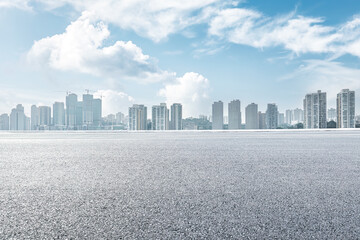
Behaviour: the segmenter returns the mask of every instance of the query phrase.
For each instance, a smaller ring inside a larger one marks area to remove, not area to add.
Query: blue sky
[[[22,103],[29,114],[31,104],[50,105],[55,101],[65,101],[66,90],[82,95],[88,88],[98,96],[103,95],[104,115],[120,111],[127,112],[127,108],[134,103],[142,103],[148,106],[162,102],[183,102],[185,116],[210,115],[212,101],[221,100],[226,104],[233,99],[240,99],[243,111],[246,105],[252,102],[258,103],[260,110],[264,111],[267,103],[277,103],[281,112],[302,106],[302,100],[305,94],[320,89],[328,93],[328,107],[335,107],[336,93],[345,88],[360,91],[360,2],[353,0],[337,1],[333,0],[313,1],[248,1],[186,0],[182,1],[140,0],[123,1],[101,0],[0,0],[0,112],[8,112],[18,103]],[[357,98],[357,114],[360,104]]]

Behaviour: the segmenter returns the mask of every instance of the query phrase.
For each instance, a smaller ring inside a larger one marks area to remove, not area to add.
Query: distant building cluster
[[[179,103],[174,103],[171,107],[171,115],[168,110],[166,103],[160,103],[160,105],[156,105],[152,106],[152,116],[151,121],[148,120],[147,115],[147,107],[143,105],[139,105],[135,104],[129,108],[129,119],[128,130],[182,130],[182,105]]]
[[[0,116],[0,120],[1,130],[81,130],[92,130],[101,129],[102,123],[102,100],[94,98],[93,95],[88,93],[83,95],[82,101],[78,101],[78,95],[71,93],[66,96],[66,100],[65,104],[62,102],[55,102],[52,107],[50,106],[41,106],[31,105],[31,116],[29,117],[25,116],[24,107],[20,104],[18,105],[11,111],[10,116],[4,114]]]
[[[224,116],[223,109],[223,102],[219,101],[214,103],[212,106],[212,129],[218,130],[223,129],[275,129],[281,127],[289,126],[295,124],[303,122],[303,111],[300,109],[286,110],[286,115],[283,113],[279,113],[277,105],[274,103],[270,103],[267,105],[267,109],[264,113],[258,110],[258,104],[252,103],[245,107],[245,124],[242,124],[241,115],[241,109],[239,100],[234,100],[229,103],[228,108],[228,123],[227,125],[223,123]]]
[[[305,128],[309,129],[328,128],[355,128],[356,126],[360,127],[360,117],[355,117],[355,92],[348,89],[344,89],[339,93],[337,95],[337,104],[336,108],[327,109],[327,98],[326,93],[320,91],[306,95],[303,101],[303,109],[286,110],[285,113],[280,113],[276,104],[274,103],[269,103],[265,114],[258,110],[258,105],[254,103],[247,105],[245,109],[245,125],[241,125],[241,109],[239,100],[234,100],[229,103],[228,108],[228,122],[227,127],[223,121],[224,117],[223,106],[223,102],[219,101],[212,104],[212,129],[266,129],[289,128]]]
[[[189,118],[183,119],[183,107],[181,103],[173,103],[169,109],[165,102],[151,107],[151,118],[148,117],[148,110],[146,106],[141,104],[135,104],[129,108],[128,115],[120,112],[102,117],[102,99],[96,98],[88,92],[82,95],[82,101],[79,100],[77,95],[73,93],[68,93],[65,102],[55,102],[52,106],[31,106],[31,117],[25,116],[24,107],[19,103],[9,114],[0,114],[0,130],[24,131],[29,130],[129,130],[133,131],[140,130],[207,130],[211,129],[216,130],[227,129],[231,130],[242,129],[267,129],[290,128],[305,128],[309,129],[326,128],[351,128],[360,127],[360,116],[355,116],[355,92],[348,89],[344,89],[337,94],[336,108],[327,109],[327,97],[325,92],[318,91],[314,93],[306,94],[303,103],[303,109],[288,109],[284,113],[280,113],[275,103],[269,103],[265,112],[259,111],[257,104],[251,103],[245,107],[245,124],[242,120],[241,103],[238,99],[228,102],[228,115],[224,117],[224,103],[219,101],[212,103],[212,113],[210,117],[201,115],[197,118]]]

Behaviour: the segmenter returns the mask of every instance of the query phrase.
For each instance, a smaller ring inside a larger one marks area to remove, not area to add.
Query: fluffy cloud
[[[134,98],[123,92],[120,92],[112,90],[100,90],[94,93],[94,97],[102,98],[103,113],[103,117],[109,114],[114,114],[118,112],[121,112],[127,115],[128,109],[134,102]]]
[[[93,15],[88,12],[84,12],[81,17],[69,25],[64,33],[44,38],[35,42],[28,54],[28,58],[29,62],[38,64],[42,66],[46,65],[53,69],[68,71],[76,71],[91,74],[97,76],[119,79],[124,79],[137,80],[143,82],[149,82],[160,81],[172,76],[173,74],[159,69],[155,60],[144,54],[141,49],[130,41],[128,42],[118,41],[114,44],[109,46],[104,46],[104,41],[109,37],[110,33],[107,26],[103,22],[94,20]]]
[[[183,113],[184,117],[189,117],[191,116],[196,117],[200,114],[207,113],[206,109],[210,106],[208,97],[209,89],[209,81],[203,76],[197,73],[191,72],[184,74],[184,76],[177,78],[175,82],[166,85],[159,91],[159,95],[166,98],[166,102],[169,106],[174,103],[183,103]]]

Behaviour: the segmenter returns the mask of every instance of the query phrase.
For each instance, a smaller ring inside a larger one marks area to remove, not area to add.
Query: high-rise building
[[[19,104],[15,107],[17,108],[12,109],[10,116],[10,130],[25,130],[26,128],[26,121],[24,111],[24,107],[20,104]]]
[[[166,105],[166,103],[161,103],[160,105],[156,105],[152,107],[152,130],[169,130],[169,111]]]
[[[119,112],[116,114],[116,123],[117,125],[122,124],[126,123],[125,122],[125,115],[123,113]]]
[[[64,103],[62,102],[55,102],[53,105],[53,125],[56,127],[64,127],[65,125],[65,114]]]
[[[232,100],[228,105],[228,129],[240,129],[241,127],[241,105],[240,100]]]
[[[76,110],[76,128],[78,129],[82,129],[83,127],[83,103],[84,102],[80,101],[78,103],[77,101]]]
[[[83,125],[89,127],[87,126],[91,126],[93,123],[93,95],[89,94],[83,94],[83,102],[82,106],[83,114],[82,121],[83,119]]]
[[[77,124],[76,119],[77,114],[76,113],[78,102],[77,95],[72,93],[66,96],[66,125],[68,129],[73,129],[75,128]]]
[[[285,124],[285,114],[283,113],[279,113],[278,116],[278,125],[282,125]]]
[[[267,105],[266,116],[266,121],[267,129],[276,129],[278,126],[278,114],[279,116],[277,105],[275,104],[269,104]]]
[[[258,105],[254,103],[252,103],[248,105],[245,110],[246,125],[246,129],[259,129],[259,122]]]
[[[259,128],[260,129],[264,129],[268,128],[266,126],[266,113],[262,113],[261,111],[258,112],[259,126],[258,124]]]
[[[30,130],[31,128],[31,118],[30,118],[26,116],[25,117],[25,130]]]
[[[333,121],[337,122],[337,115],[336,111],[337,112],[335,108],[329,108],[327,111],[327,121]]]
[[[39,117],[40,115],[39,121],[39,125],[43,127],[47,126],[47,127],[51,125],[51,107],[47,106],[39,106]]]
[[[102,112],[102,100],[100,99],[93,99],[93,105],[92,103],[93,111],[93,126],[97,127],[101,126]]]
[[[293,110],[293,118],[292,123],[300,123],[304,122],[304,111],[301,109],[297,108]]]
[[[223,120],[224,122],[223,115],[223,102],[221,101],[217,101],[219,102],[214,102],[212,105],[212,129],[215,130],[219,130],[223,129]]]
[[[286,110],[285,113],[285,123],[291,125],[293,120],[293,111],[291,110]]]
[[[145,105],[139,105],[135,104],[131,107],[129,107],[129,125],[128,130],[147,130],[147,107],[143,106]]]
[[[9,115],[7,114],[4,114],[0,115],[0,130],[9,130],[10,126],[9,119]]]
[[[173,103],[175,104],[171,105],[171,116],[170,129],[173,130],[182,130],[182,105],[179,103]]]
[[[30,126],[31,125],[30,129],[33,130],[38,130],[40,125],[40,113],[39,109],[36,105],[32,105],[31,108],[31,122]]]
[[[337,95],[337,127],[340,128],[355,128],[355,92],[348,89],[344,89],[339,93]]]
[[[304,128],[326,128],[327,126],[327,119],[326,115],[327,111],[327,107],[326,92],[321,92],[320,90],[316,93],[308,94],[305,96],[304,103]]]

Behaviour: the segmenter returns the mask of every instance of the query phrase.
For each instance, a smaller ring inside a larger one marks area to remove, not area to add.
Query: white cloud
[[[218,12],[216,17],[213,18],[210,23],[209,34],[218,36],[222,36],[224,33],[228,33],[227,37],[231,37],[230,31],[236,30],[238,35],[243,35],[241,34],[247,33],[254,27],[255,21],[261,17],[261,13],[252,10],[236,8],[232,8],[230,9],[225,9]],[[246,36],[239,36],[239,40],[244,37]]]
[[[311,92],[315,91],[319,89],[327,92],[327,97],[331,100],[336,98],[336,95],[341,89],[348,88],[352,90],[360,90],[360,82],[359,78],[360,74],[360,69],[352,68],[344,66],[342,63],[338,62],[322,60],[306,60],[295,72],[283,78],[285,79],[292,80],[297,80],[302,82],[308,86],[308,91]]]
[[[159,95],[166,98],[166,102],[169,106],[174,103],[182,103],[183,107],[183,117],[189,117],[191,116],[196,117],[200,114],[209,113],[205,110],[209,108],[209,100],[208,96],[209,92],[209,81],[203,76],[197,73],[191,72],[184,74],[184,76],[177,78],[175,82],[167,84],[159,91]]]
[[[210,22],[209,34],[224,38],[233,43],[248,45],[253,47],[260,48],[275,46],[281,46],[298,54],[302,53],[313,52],[317,53],[326,52],[332,52],[336,49],[332,48],[331,44],[337,41],[339,36],[333,27],[320,25],[324,22],[324,19],[299,16],[295,16],[295,13],[290,13],[289,15],[272,18],[265,17],[262,13],[252,10],[236,8],[237,9],[228,9],[220,11],[216,17]]]
[[[280,46],[297,54],[310,53],[329,53],[333,54],[335,58],[348,53],[349,54],[360,57],[360,16],[355,16],[350,21],[338,26],[326,26],[324,18],[305,17],[292,12],[286,16],[266,17],[260,12],[248,9],[238,8],[227,9],[219,10],[216,16],[211,19],[208,32],[210,36],[215,36],[221,39],[237,44],[247,45],[257,48],[275,47]]]
[[[140,48],[131,42],[116,41],[113,45],[105,46],[104,42],[110,35],[107,25],[100,21],[94,21],[93,15],[88,12],[84,12],[81,17],[69,25],[64,33],[44,38],[35,42],[28,54],[28,60],[32,63],[36,63],[40,66],[46,65],[53,69],[67,71],[74,71],[91,74],[97,76],[118,79],[125,79],[136,80],[142,82],[152,82],[164,80],[175,75],[162,70],[157,66],[156,60],[144,54]]]
[[[356,16],[351,20],[342,25],[332,26],[326,26],[324,18],[300,16],[293,12],[283,16],[265,16],[262,12],[246,8],[236,7],[243,1],[219,0],[185,0],[179,1],[165,0],[47,0],[0,0],[0,7],[15,7],[26,9],[41,5],[47,10],[55,9],[67,5],[71,6],[78,12],[91,12],[93,19],[113,24],[125,30],[132,30],[141,36],[149,38],[156,42],[166,39],[170,34],[179,33],[189,37],[194,37],[194,33],[188,27],[196,25],[209,23],[208,35],[215,36],[233,43],[248,45],[256,48],[260,48],[280,46],[297,54],[308,53],[332,53],[336,57],[347,53],[360,57],[360,33],[360,17]]]
[[[312,17],[297,15],[295,11],[283,16],[277,16],[273,17],[265,16],[262,12],[246,8],[237,7],[240,1],[200,0],[195,1],[191,0],[174,1],[170,0],[79,0],[0,0],[0,6],[28,9],[37,4],[43,5],[46,11],[67,5],[71,6],[78,12],[91,12],[94,20],[99,20],[113,24],[125,30],[132,30],[141,36],[149,38],[156,42],[166,39],[171,34],[182,32],[183,36],[194,37],[194,33],[187,27],[209,23],[208,36],[216,36],[232,43],[248,45],[257,48],[275,47],[280,46],[297,54],[310,53],[332,53],[336,57],[347,53],[360,57],[360,33],[360,17],[356,16],[351,20],[341,25],[333,26],[326,26],[324,18]]]
[[[118,112],[123,112],[126,116],[128,112],[128,107],[129,107],[134,103],[135,99],[127,94],[123,92],[120,92],[112,90],[100,90],[94,93],[94,97],[102,98],[103,113],[103,117],[109,114],[114,114]]]
[[[106,22],[114,24],[125,30],[132,30],[139,35],[149,38],[157,42],[167,38],[171,34],[176,33],[183,30],[187,27],[205,20],[204,17],[206,17],[203,12],[206,8],[215,4],[224,5],[224,2],[219,0],[184,0],[180,1],[168,0],[86,0],[23,0],[29,4],[36,3],[42,3],[47,10],[58,8],[65,5],[69,5],[79,12],[88,11],[92,12],[96,18]],[[226,0],[225,3],[232,4],[233,1]]]
[[[340,48],[339,56],[345,53],[347,53],[360,57],[360,16],[354,16],[352,20],[349,21],[342,26],[338,32],[339,32],[341,41],[348,43],[346,44]]]

